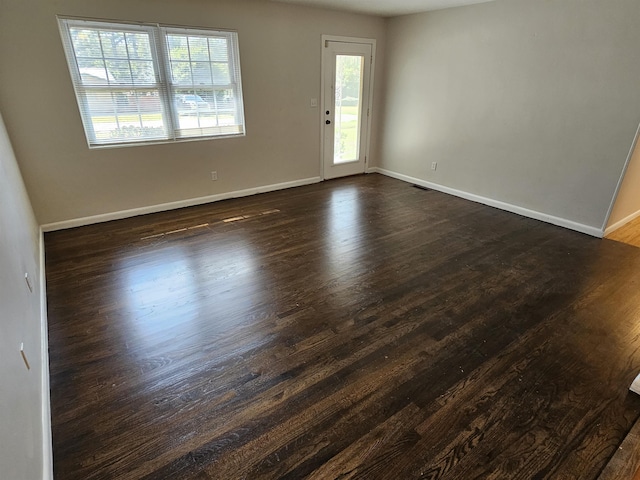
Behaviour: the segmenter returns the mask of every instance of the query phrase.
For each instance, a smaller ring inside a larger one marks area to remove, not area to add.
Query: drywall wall
[[[636,144],[617,196],[610,216],[607,223],[607,233],[622,226],[629,221],[640,216],[640,145]]]
[[[315,177],[320,176],[320,110],[310,107],[310,98],[320,98],[321,34],[375,38],[378,42],[377,66],[383,71],[385,19],[259,0],[152,0],[93,2],[82,0],[2,0],[0,20],[0,105],[39,223],[44,224]],[[246,137],[97,150],[88,150],[57,26],[56,14],[62,15],[207,27],[238,30],[247,133]],[[377,150],[376,142],[379,137],[378,110],[382,82],[377,82],[374,94],[372,152]],[[210,173],[217,170],[218,180],[212,183]]]
[[[43,433],[42,419],[43,401],[48,401],[48,395],[44,396],[42,390],[42,341],[39,269],[40,236],[38,227],[1,117],[0,118],[0,384],[0,477],[8,479],[43,479],[43,445],[49,441],[47,434]],[[27,370],[20,353],[21,342],[31,368]],[[25,281],[25,273],[29,273],[34,291],[30,292]]]
[[[640,3],[636,0],[500,0],[490,3],[393,18],[388,23],[386,54],[387,79],[380,167],[437,184],[567,220],[601,230],[640,120],[640,48]],[[430,169],[431,162],[438,162],[436,171]]]

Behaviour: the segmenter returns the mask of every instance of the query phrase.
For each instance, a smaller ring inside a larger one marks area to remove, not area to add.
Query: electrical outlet
[[[437,162],[432,162],[431,165],[431,170],[435,171],[437,168]]]
[[[310,104],[311,108],[316,108],[318,106],[318,102],[317,98],[311,98]]]
[[[217,172],[218,171],[211,171],[211,179],[212,181],[216,181],[218,179]]]
[[[28,288],[31,293],[33,293],[33,286],[30,278],[28,274],[29,273],[25,273],[25,280]]]

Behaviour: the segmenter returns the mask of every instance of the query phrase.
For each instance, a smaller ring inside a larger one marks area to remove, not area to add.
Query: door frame
[[[325,94],[325,59],[324,50],[327,42],[336,42],[362,44],[366,44],[371,46],[371,59],[368,102],[369,104],[369,114],[366,119],[365,140],[365,168],[364,172],[368,174],[369,168],[371,129],[373,113],[373,100],[376,54],[376,39],[328,35],[323,34],[321,37],[321,87],[319,108],[320,134],[320,177],[323,182],[325,180],[324,167],[324,151],[325,127],[324,116]]]

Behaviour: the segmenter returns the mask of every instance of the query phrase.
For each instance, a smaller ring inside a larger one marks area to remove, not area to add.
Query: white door
[[[322,114],[323,156],[323,175],[325,179],[357,174],[365,172],[370,128],[370,91],[372,82],[373,48],[372,43],[324,40],[322,66],[323,81]]]

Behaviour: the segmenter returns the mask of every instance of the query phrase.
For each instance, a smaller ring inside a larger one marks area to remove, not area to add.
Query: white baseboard
[[[306,185],[317,183],[321,181],[321,177],[312,177],[304,179],[262,186],[201,197],[137,208],[79,218],[58,222],[43,224],[40,228],[45,232],[60,230],[121,219],[153,213],[209,203],[234,198],[242,197]]]
[[[45,260],[44,235],[42,228],[40,228],[39,236],[40,300],[41,336],[41,403],[42,451],[42,480],[53,480],[53,465],[50,392],[49,362],[48,347],[48,333],[47,310],[46,285]]]
[[[605,229],[604,234],[606,236],[618,229],[629,223],[639,217],[640,217],[640,210],[636,212],[611,225]]]
[[[520,215],[587,234],[595,237],[602,238],[604,233],[601,229],[562,218],[550,215],[504,202],[466,192],[434,183],[377,167],[372,167],[367,171],[378,173],[410,183],[418,185],[455,196]]]
[[[634,380],[629,388],[629,390],[637,394],[640,394],[640,373]]]

